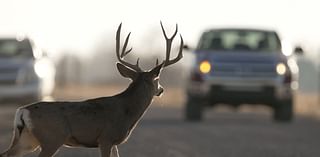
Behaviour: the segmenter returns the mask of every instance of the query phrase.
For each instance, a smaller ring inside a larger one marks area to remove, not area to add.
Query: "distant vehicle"
[[[7,38],[0,38],[0,102],[6,101],[24,103],[28,103],[40,100],[46,96],[48,96],[52,93],[54,86],[55,69],[53,64],[44,54],[41,50],[36,47],[30,39],[22,37],[11,37]]]
[[[293,104],[294,92],[298,87],[298,69],[296,61],[285,55],[281,41],[277,33],[271,30],[226,28],[224,29],[213,29],[203,33],[197,46],[194,51],[195,59],[187,87],[187,98],[185,114],[187,120],[192,120],[194,121],[202,119],[202,111],[208,106],[213,106],[217,104],[228,104],[236,107],[242,104],[264,104],[273,108],[273,117],[275,121],[290,121],[293,117]],[[303,50],[298,46],[293,52],[302,54]]]

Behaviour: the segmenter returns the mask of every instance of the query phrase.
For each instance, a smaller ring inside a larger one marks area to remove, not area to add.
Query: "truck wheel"
[[[273,117],[276,122],[290,122],[292,120],[293,116],[293,102],[291,98],[290,100],[280,101],[277,102],[274,107],[274,112]]]
[[[185,106],[185,119],[188,121],[201,121],[202,119],[202,115],[203,105],[200,99],[192,96],[188,96],[188,99]]]

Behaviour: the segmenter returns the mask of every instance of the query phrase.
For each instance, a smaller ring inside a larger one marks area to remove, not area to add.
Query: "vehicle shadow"
[[[237,112],[231,111],[222,111],[224,112],[213,110],[209,110],[204,113],[204,118],[200,121],[186,121],[183,114],[184,110],[180,108],[170,108],[152,107],[146,114],[144,118],[143,118],[138,126],[145,127],[159,127],[182,126],[180,127],[187,126],[217,126],[215,127],[222,126],[252,126],[256,127],[268,125],[280,126],[305,125],[309,123],[319,123],[320,121],[314,118],[300,115],[298,115],[294,118],[292,122],[275,122],[272,118],[272,114],[270,113],[240,112],[242,111]]]
[[[163,116],[156,116],[158,115],[153,113],[157,111],[147,113],[145,118],[143,118],[140,124],[141,125],[148,127],[149,126],[175,126],[180,125],[178,126],[189,125],[210,125],[214,126],[221,125],[263,125],[273,123],[272,119],[267,115],[262,115],[250,113],[244,113],[226,112],[220,113],[222,112],[214,112],[206,113],[202,121],[186,121],[183,116],[182,111],[178,109],[173,109],[171,110],[175,110],[176,114],[170,113],[174,111],[169,111],[169,112],[163,111]],[[161,109],[164,110],[166,109]]]

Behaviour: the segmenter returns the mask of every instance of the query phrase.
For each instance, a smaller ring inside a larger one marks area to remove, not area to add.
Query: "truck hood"
[[[285,56],[280,53],[262,52],[226,52],[206,51],[196,51],[197,61],[198,63],[204,60],[208,60],[209,62],[218,63],[227,63],[244,64],[248,63],[253,64],[276,64],[282,61],[286,60]]]

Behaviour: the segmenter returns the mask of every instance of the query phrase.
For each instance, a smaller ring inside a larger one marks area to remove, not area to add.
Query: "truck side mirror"
[[[195,49],[195,48],[186,44],[184,46],[183,44],[183,49],[187,51],[194,51]]]
[[[189,46],[185,44],[184,46],[183,44],[183,49],[186,50],[190,50],[190,47]]]
[[[305,52],[304,51],[302,47],[300,46],[296,46],[294,49],[294,54],[301,55]]]

